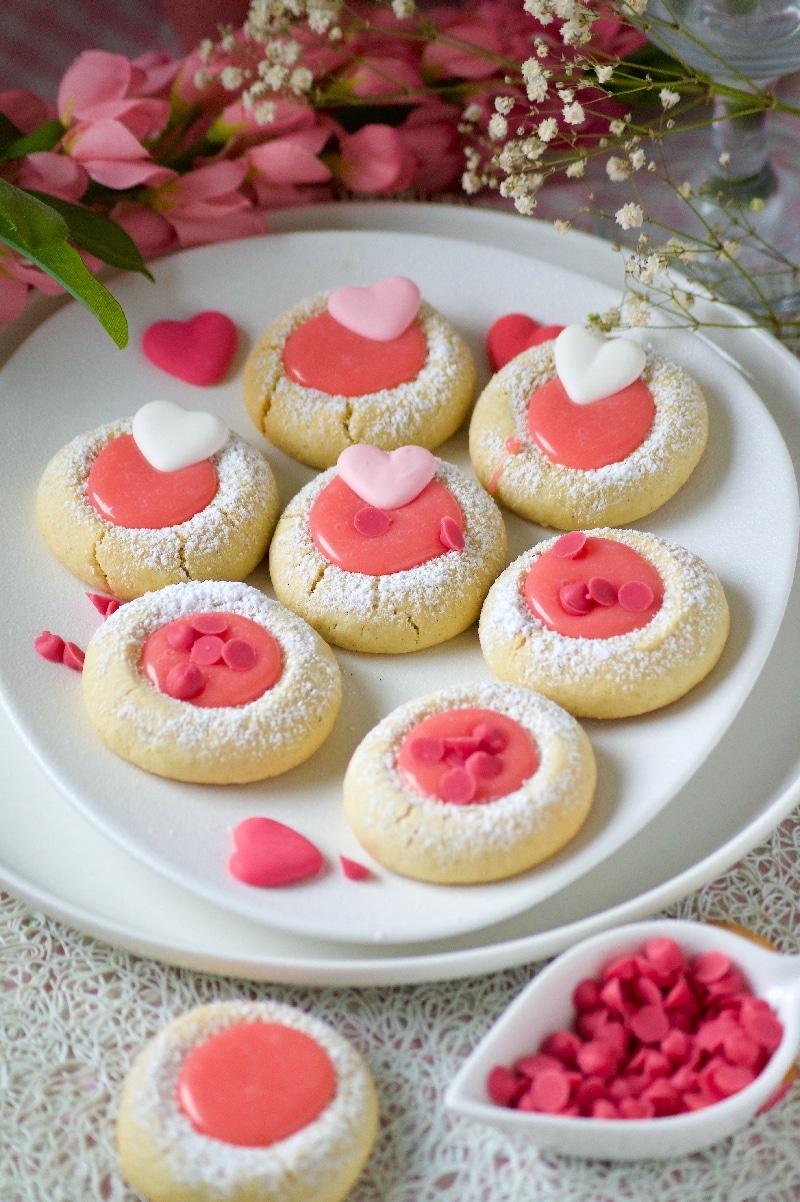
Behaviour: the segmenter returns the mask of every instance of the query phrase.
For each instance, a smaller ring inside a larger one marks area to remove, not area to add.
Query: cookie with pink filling
[[[471,351],[453,325],[421,298],[415,283],[403,277],[390,277],[367,287],[347,286],[300,301],[268,328],[249,355],[244,374],[244,397],[247,410],[258,431],[283,452],[318,470],[332,466],[346,446],[366,442],[387,451],[413,442],[432,450],[452,435],[465,420],[474,395],[475,371]]]
[[[527,689],[495,682],[456,686],[418,698],[397,708],[368,733],[356,750],[345,774],[343,792],[346,816],[357,838],[372,856],[392,871],[417,879],[442,884],[489,882],[521,873],[554,854],[576,834],[588,815],[594,793],[596,772],[594,756],[587,737],[575,719],[555,703]]]
[[[360,1175],[377,1135],[378,1115],[376,1096],[370,1073],[356,1049],[329,1025],[293,1007],[269,1000],[222,1002],[196,1008],[171,1021],[139,1054],[123,1087],[117,1123],[117,1140],[123,1172],[130,1184],[151,1202],[342,1202]]]
[[[270,547],[270,574],[277,598],[311,624],[329,642],[347,649],[380,653],[405,653],[441,643],[464,630],[477,618],[485,593],[506,561],[505,526],[496,504],[474,480],[420,446],[405,446],[389,453],[367,445],[349,447],[339,457],[338,466],[320,474],[294,497],[281,516]]]
[[[281,774],[312,756],[331,732],[341,701],[341,673],[329,648],[305,622],[254,588],[241,583],[210,581],[172,585],[122,606],[99,627],[88,644],[82,677],[87,714],[98,735],[113,752],[146,770],[171,779],[210,784],[242,783]]]
[[[244,580],[263,558],[279,513],[278,489],[268,460],[259,450],[228,430],[221,420],[209,412],[190,411],[168,402],[156,401],[144,405],[131,420],[112,422],[75,439],[56,453],[45,469],[37,490],[36,513],[47,546],[72,573],[95,589],[125,600],[180,581],[210,579]]]
[[[710,673],[723,651],[729,628],[729,612],[722,584],[708,565],[691,551],[641,531],[609,529],[573,532],[541,542],[517,558],[499,577],[486,596],[479,623],[479,639],[488,666],[498,678],[542,692],[579,717],[618,718],[648,712],[676,701]]]

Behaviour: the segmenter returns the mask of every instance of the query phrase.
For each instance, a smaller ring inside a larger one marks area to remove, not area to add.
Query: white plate
[[[716,753],[664,813],[622,852],[552,900],[491,931],[422,948],[361,949],[286,938],[198,902],[152,874],[109,845],[64,805],[6,729],[3,747],[10,789],[0,810],[4,879],[14,891],[85,928],[140,950],[193,966],[276,979],[343,982],[416,980],[481,971],[547,954],[598,927],[650,911],[715,874],[745,851],[789,809],[796,795],[795,735],[792,726],[796,691],[782,634],[778,649],[749,703]],[[316,215],[333,223],[389,222],[396,228],[437,227],[485,242],[527,245],[540,256],[572,255],[602,272],[612,260],[606,248],[585,238],[557,240],[543,227],[503,216],[458,210],[355,206]],[[737,332],[731,347],[764,385],[770,377],[770,398],[787,433],[798,440],[791,394],[797,383],[797,364],[767,338]],[[773,763],[757,764],[766,736],[764,698],[779,698],[778,747]],[[285,220],[302,225],[309,215],[290,214]],[[13,498],[19,517],[27,503]],[[693,822],[691,842],[680,837]],[[782,749],[781,727],[790,730]]]

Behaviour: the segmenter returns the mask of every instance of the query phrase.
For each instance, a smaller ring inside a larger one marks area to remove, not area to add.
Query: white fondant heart
[[[398,508],[414,499],[436,475],[436,460],[431,452],[422,447],[410,445],[386,452],[367,444],[356,444],[345,449],[339,456],[337,466],[340,477],[366,504],[383,509]]]
[[[633,383],[642,374],[646,361],[645,351],[637,342],[623,338],[606,339],[580,325],[569,325],[556,338],[554,348],[556,372],[570,399],[576,404],[587,404],[609,396]]]
[[[133,417],[132,434],[138,449],[153,467],[162,472],[175,471],[208,458],[222,448],[228,437],[228,428],[218,416],[206,411],[190,411],[171,402],[155,400],[142,406]]]
[[[328,301],[328,312],[340,324],[364,337],[378,341],[390,341],[400,336],[414,320],[419,310],[421,297],[418,287],[409,279],[399,276],[383,278],[370,287],[344,286],[332,291]]]

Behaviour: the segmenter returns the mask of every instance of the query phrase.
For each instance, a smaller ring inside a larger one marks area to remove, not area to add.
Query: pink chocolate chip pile
[[[420,763],[444,763],[449,767],[439,780],[439,795],[442,800],[455,804],[471,804],[476,796],[478,778],[487,778],[497,776],[503,768],[501,757],[507,742],[505,734],[499,727],[480,721],[469,735],[453,736],[442,738],[419,736],[410,745],[411,756]]]
[[[687,1113],[710,1106],[748,1086],[759,1074],[782,1039],[783,1027],[767,1002],[753,995],[737,966],[723,952],[709,951],[689,961],[679,945],[666,937],[649,941],[639,953],[623,956],[608,964],[598,979],[586,978],[572,992],[576,1015],[571,1029],[551,1031],[537,1051],[518,1059],[512,1067],[495,1066],[487,1078],[488,1095],[497,1105],[541,1113],[609,1119],[648,1119]]]

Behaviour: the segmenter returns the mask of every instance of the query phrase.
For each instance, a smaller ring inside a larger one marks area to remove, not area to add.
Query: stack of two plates
[[[698,552],[722,578],[729,599],[733,630],[722,659],[708,680],[665,711],[629,721],[586,724],[600,765],[597,799],[585,828],[557,857],[519,878],[480,887],[436,887],[396,877],[377,866],[368,881],[349,881],[339,869],[340,854],[368,863],[347,827],[341,808],[341,779],[350,755],[365,732],[398,703],[446,684],[488,677],[473,629],[439,648],[400,658],[337,652],[345,684],[345,702],[330,740],[309,762],[278,779],[242,788],[195,787],[154,778],[113,756],[96,739],[84,715],[78,677],[35,658],[31,640],[45,627],[85,646],[98,620],[80,585],[49,556],[37,532],[32,502],[39,474],[52,453],[75,436],[158,398],[219,413],[232,429],[259,444],[240,399],[242,358],[268,322],[306,294],[401,273],[417,281],[425,298],[449,317],[472,345],[483,384],[490,374],[483,349],[486,330],[502,313],[525,312],[549,324],[575,322],[619,302],[616,261],[606,245],[579,235],[565,239],[538,224],[507,215],[433,206],[355,205],[281,215],[267,238],[186,252],[156,265],[157,284],[126,277],[113,288],[130,319],[131,345],[121,354],[87,313],[72,304],[42,323],[0,372],[1,538],[6,559],[0,589],[4,624],[15,640],[0,666],[5,711],[0,732],[7,786],[0,802],[0,881],[13,893],[80,928],[139,952],[195,968],[263,979],[341,984],[410,982],[474,974],[546,956],[599,928],[651,912],[709,879],[740,857],[789,811],[799,790],[794,719],[800,687],[786,663],[800,639],[799,606],[784,614],[794,583],[798,522],[797,488],[787,445],[800,445],[800,418],[793,403],[800,367],[765,335],[735,327],[714,334],[717,343],[680,331],[652,331],[652,343],[695,375],[708,398],[712,432],[701,464],[676,498],[638,526]],[[224,384],[201,392],[157,371],[140,352],[141,333],[152,321],[190,316],[209,307],[228,313],[240,330],[240,354]],[[234,825],[255,814],[276,818],[307,835],[323,852],[329,869],[307,883],[282,889],[252,890],[226,872]],[[285,501],[312,473],[267,447]],[[536,527],[508,516],[510,553],[517,554],[543,535]],[[463,432],[437,453],[469,469]],[[262,568],[252,582],[270,588]]]

